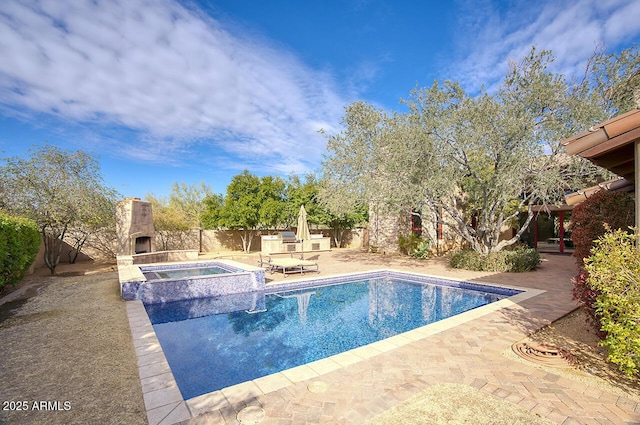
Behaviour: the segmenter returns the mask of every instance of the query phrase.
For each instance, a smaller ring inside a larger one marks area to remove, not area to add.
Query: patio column
[[[560,254],[564,254],[564,211],[559,211],[559,250]]]
[[[533,227],[534,245],[533,249],[537,250],[538,236],[538,216],[539,212],[536,212],[534,216],[533,223]]]

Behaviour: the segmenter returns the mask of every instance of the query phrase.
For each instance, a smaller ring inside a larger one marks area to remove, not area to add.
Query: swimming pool
[[[146,305],[147,312],[182,395],[187,399],[275,373],[391,337],[519,293],[519,290],[460,282],[402,273],[374,273],[333,279],[323,279],[279,286],[262,291],[225,297]]]

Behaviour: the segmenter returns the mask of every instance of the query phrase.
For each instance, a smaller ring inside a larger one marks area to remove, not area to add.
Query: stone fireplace
[[[117,203],[116,208],[117,255],[131,255],[152,252],[153,240],[155,236],[155,232],[153,224],[152,207],[150,203],[141,201],[140,198],[128,198]]]

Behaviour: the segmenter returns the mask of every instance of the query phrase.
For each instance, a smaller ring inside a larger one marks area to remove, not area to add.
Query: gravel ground
[[[124,304],[120,299],[116,272],[112,265],[83,264],[59,265],[58,276],[49,276],[47,270],[41,270],[29,277],[0,301],[0,400],[3,404],[0,414],[0,424],[146,424],[146,417],[136,359]],[[579,368],[567,370],[555,369],[549,371],[575,379],[588,380],[610,390],[640,400],[640,382],[627,378],[606,362],[606,352],[596,345],[598,341],[592,329],[585,325],[585,316],[578,310],[529,337],[535,340],[567,349],[578,358]],[[321,277],[332,273],[397,266],[420,269],[425,264],[404,258],[373,256],[352,251],[338,252],[322,257]],[[451,402],[446,395],[452,393],[452,388],[435,388],[406,410],[409,414],[429,397],[436,397],[442,404]],[[254,265],[257,257],[233,254],[234,259]],[[282,280],[282,276],[266,274],[269,280]],[[429,262],[437,273],[438,260]],[[505,406],[495,405],[498,411]],[[515,358],[514,353],[504,353]]]
[[[23,296],[36,295],[1,305],[0,340],[1,375],[0,400],[3,404],[0,413],[0,423],[13,424],[146,424],[146,417],[134,350],[124,303],[120,301],[117,274],[108,267],[92,267],[93,271],[85,275],[82,270],[87,264],[63,267],[59,276],[35,275],[29,277],[16,292]]]

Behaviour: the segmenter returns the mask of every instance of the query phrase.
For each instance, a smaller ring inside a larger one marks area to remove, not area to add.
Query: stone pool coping
[[[521,290],[522,292],[504,299],[398,335],[319,360],[189,399],[183,399],[142,301],[128,301],[126,305],[136,354],[138,358],[139,373],[148,421],[150,425],[163,424],[172,424],[192,418],[209,411],[231,406],[250,398],[255,397],[305,381],[393,350],[518,303],[546,292],[542,290],[515,286],[509,286],[474,280],[471,286],[485,286]],[[318,285],[310,283],[319,281],[339,283],[350,277],[359,276],[366,278],[387,273],[415,276],[453,282],[468,282],[459,279],[388,269],[336,275],[323,279],[311,278],[270,284],[265,287],[264,292],[300,289]]]

